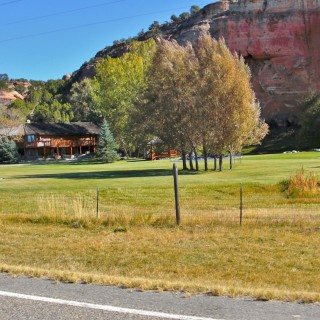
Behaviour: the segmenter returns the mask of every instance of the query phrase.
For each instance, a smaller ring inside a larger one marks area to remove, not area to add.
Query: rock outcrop
[[[175,39],[180,43],[192,42],[203,32],[208,32],[215,38],[224,38],[230,50],[241,54],[246,60],[251,69],[253,86],[262,109],[262,116],[268,121],[274,120],[281,125],[286,125],[294,122],[297,115],[297,107],[299,100],[309,92],[320,90],[320,0],[237,0],[232,1],[222,1],[210,4],[188,19],[180,23],[174,23],[161,29],[163,36],[169,39]],[[84,76],[92,76],[94,72],[95,58],[89,64],[83,65],[81,69],[75,73],[77,80]],[[113,46],[97,53],[96,60],[108,55],[117,56],[114,52],[125,52],[124,48]]]
[[[16,91],[9,91],[11,92],[4,91],[0,91],[0,107],[8,105],[14,101],[14,100],[19,99],[23,100],[24,98],[23,96]]]
[[[262,115],[268,120],[274,119],[278,124],[285,125],[295,121],[297,105],[300,99],[311,91],[320,91],[320,0],[241,0],[239,1],[225,1],[206,6],[197,17],[185,22],[185,26],[172,35],[180,42],[193,41],[202,30],[208,31],[215,38],[224,38],[230,50],[239,53],[245,58],[251,69],[253,86],[262,108]],[[225,6],[225,2],[229,3],[229,7]]]
[[[26,92],[31,85],[32,84],[27,81],[19,81],[11,80],[13,81],[8,81],[7,86],[7,90],[0,90],[0,106],[4,106],[9,104],[16,100],[17,99],[24,100],[25,96],[17,91],[16,90],[17,87],[23,88]]]
[[[8,91],[0,91],[0,98],[6,100],[15,101],[13,100],[19,99],[23,100],[24,98],[23,96],[16,91],[6,92]]]

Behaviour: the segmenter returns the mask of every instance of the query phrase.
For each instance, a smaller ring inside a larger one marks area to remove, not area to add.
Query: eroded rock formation
[[[15,90],[17,86],[24,87],[26,91],[31,85],[32,84],[26,81],[8,81],[7,85],[9,89],[5,90],[0,90],[0,107],[3,106],[7,105],[11,103],[17,99],[24,100],[25,96],[22,94]]]
[[[161,31],[164,37],[170,39],[176,39],[179,43],[192,42],[203,32],[208,32],[217,39],[223,37],[231,50],[240,54],[245,58],[251,69],[253,86],[261,105],[263,117],[267,120],[273,120],[282,125],[295,121],[298,100],[311,91],[320,90],[320,0],[235,0],[216,2],[205,7],[196,14],[183,22],[164,26]],[[81,69],[75,73],[74,77],[78,80],[86,76],[92,77],[94,73],[94,67],[97,60],[109,55],[117,57],[128,49],[122,46],[113,46],[100,51],[90,63],[83,65]],[[148,33],[141,40],[148,38]]]
[[[245,58],[251,69],[254,89],[262,107],[262,114],[268,120],[273,119],[284,125],[294,120],[299,99],[311,91],[320,90],[320,0],[241,0],[232,2],[224,1],[229,3],[229,8],[222,7],[223,3],[217,3],[206,6],[198,16],[193,21],[186,21],[186,25],[174,34],[174,38],[181,42],[195,39],[202,30],[209,31],[212,36],[216,38],[223,37],[231,50],[239,53]]]

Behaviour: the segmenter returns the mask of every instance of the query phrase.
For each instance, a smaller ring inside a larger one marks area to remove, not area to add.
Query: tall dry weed
[[[92,203],[83,197],[77,197],[72,199],[64,195],[57,195],[53,194],[48,196],[40,196],[37,198],[38,210],[39,214],[48,218],[51,220],[57,220],[80,219],[89,219],[95,217],[94,207]]]
[[[305,171],[302,167],[302,169],[296,172],[296,174],[290,177],[288,185],[288,192],[290,196],[295,196],[311,194],[317,193],[319,191],[318,180],[318,179],[314,172],[310,172],[309,175],[306,175]]]

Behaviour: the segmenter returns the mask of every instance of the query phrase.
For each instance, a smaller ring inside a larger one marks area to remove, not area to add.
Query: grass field
[[[59,280],[89,282],[159,290],[183,290],[188,294],[204,292],[216,295],[241,296],[251,296],[262,299],[297,300],[311,302],[320,301],[320,201],[319,192],[308,194],[303,193],[290,197],[284,187],[286,181],[299,170],[320,174],[320,153],[307,153],[249,156],[236,160],[234,170],[228,170],[226,163],[224,172],[179,172],[179,177],[182,223],[180,227],[175,227],[172,168],[172,161],[123,161],[113,164],[64,162],[0,166],[0,270],[4,272],[50,277]],[[243,224],[239,226],[239,183],[243,184],[244,197]],[[99,187],[99,219],[96,218],[96,203],[97,187]]]

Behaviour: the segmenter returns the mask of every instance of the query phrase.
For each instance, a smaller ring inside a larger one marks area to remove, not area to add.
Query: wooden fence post
[[[96,202],[96,217],[98,220],[99,216],[99,187],[97,187]]]
[[[243,209],[243,192],[242,183],[240,183],[240,226],[242,225]]]
[[[176,164],[173,164],[173,168],[174,184],[175,203],[176,213],[176,223],[179,227],[180,223],[180,209],[179,198],[178,181],[178,169]]]

